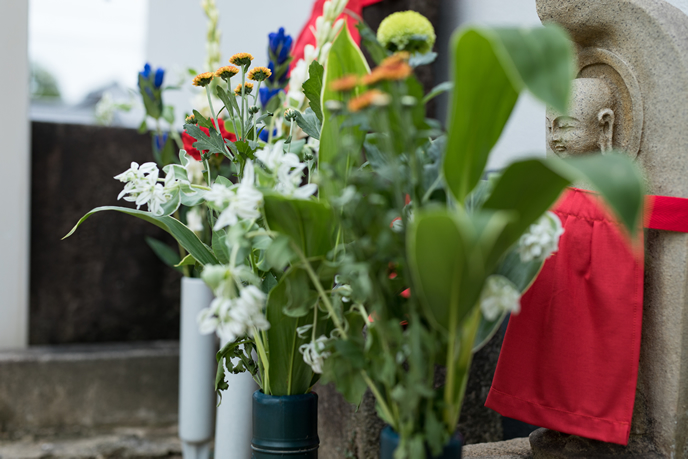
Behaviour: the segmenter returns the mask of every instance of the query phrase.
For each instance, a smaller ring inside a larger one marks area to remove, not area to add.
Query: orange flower
[[[334,91],[350,91],[360,84],[360,81],[358,76],[351,74],[335,80],[330,83],[330,89]]]
[[[253,84],[249,82],[245,82],[244,85],[244,94],[247,94],[246,95],[251,93],[253,88]],[[242,88],[242,84],[238,84],[235,89],[234,91],[236,95],[241,95]]]
[[[225,66],[220,68],[215,72],[215,76],[223,79],[226,81],[230,79],[239,73],[239,69],[237,67],[233,66]]]
[[[229,62],[232,64],[239,66],[245,66],[249,65],[254,58],[250,53],[237,53],[230,57]]]
[[[204,87],[208,85],[212,80],[214,77],[214,73],[212,72],[206,72],[198,75],[194,77],[192,82],[194,86]]]
[[[389,104],[390,100],[390,96],[382,91],[376,89],[372,89],[352,99],[348,103],[348,109],[352,112],[357,112],[372,105],[379,106],[384,106]]]
[[[270,77],[272,74],[271,70],[265,67],[255,67],[249,71],[248,76],[247,74],[248,79],[256,81],[263,81]]]
[[[372,85],[384,81],[393,81],[405,79],[411,75],[413,71],[412,67],[406,62],[400,59],[396,59],[388,62],[384,61],[368,75],[364,76],[362,80],[365,85]]]

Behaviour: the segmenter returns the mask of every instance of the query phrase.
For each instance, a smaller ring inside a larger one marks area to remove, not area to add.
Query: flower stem
[[[257,127],[256,129],[257,122],[257,118],[255,114],[253,116],[253,137],[254,143],[257,139]],[[254,99],[256,108],[258,105],[258,99],[261,82],[260,79],[257,83],[257,90],[256,90]]]
[[[234,113],[232,107],[228,107],[227,110],[232,113],[231,117],[234,131],[234,133],[237,139],[239,138],[239,133],[237,129],[236,124]],[[232,97],[236,98],[236,97],[231,87],[231,79],[228,79],[227,82],[228,93],[228,97]],[[235,115],[239,115],[238,113]]]
[[[385,415],[387,421],[390,422],[391,427],[396,431],[398,431],[398,427],[395,422],[396,420],[393,416],[382,395],[374,383],[364,370],[361,370],[361,374],[366,383],[375,397],[379,405],[381,410]]]
[[[210,90],[210,86],[206,86],[206,93],[209,106],[211,112],[211,116],[214,122],[214,124],[218,134],[221,137],[224,149],[230,159],[234,160],[234,157],[229,150],[224,142],[224,139],[222,138],[217,117],[214,111],[211,98]],[[211,185],[210,180],[208,180],[208,185]],[[209,171],[209,167],[208,170],[208,175],[210,178]]]
[[[246,70],[245,66],[241,66],[242,72],[241,95],[241,114],[240,118],[242,135],[242,139],[246,141],[245,124],[245,109],[244,107],[246,102],[245,91],[245,70]]]

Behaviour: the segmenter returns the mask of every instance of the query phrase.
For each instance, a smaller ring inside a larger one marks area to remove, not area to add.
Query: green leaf
[[[572,182],[566,177],[549,167],[549,161],[545,159],[532,159],[512,163],[495,183],[491,194],[483,205],[484,209],[500,210],[513,212],[513,218],[500,238],[499,244],[491,255],[490,260],[494,262],[501,258],[504,252],[520,238],[522,234],[546,212],[554,203],[560,195],[563,189]]]
[[[469,28],[462,31],[453,37],[453,76],[454,90],[448,118],[448,143],[443,168],[445,183],[457,201],[461,203],[481,178],[490,152],[498,140],[518,97],[518,93],[509,79],[495,51],[495,43],[478,30]]]
[[[334,240],[334,229],[335,225],[332,211],[329,206],[322,202],[287,198],[279,195],[266,194],[264,202],[265,217],[270,230],[279,232],[289,237],[307,258],[325,256],[333,246]]]
[[[303,114],[295,110],[296,116],[296,122],[299,127],[309,136],[319,140],[320,138],[320,128],[321,124],[313,110],[311,108],[307,108]]]
[[[453,74],[454,90],[449,115],[449,141],[443,169],[446,183],[457,201],[462,202],[483,174],[490,152],[498,140],[515,104],[519,93],[523,88],[527,88],[538,98],[558,109],[566,110],[574,70],[573,51],[572,45],[561,28],[553,26],[528,29],[491,29],[476,27],[464,28],[453,37]]]
[[[236,100],[236,96],[232,93],[231,95],[226,92],[219,84],[216,88],[216,93],[227,109],[231,118],[235,114],[240,115],[240,110],[238,104]]]
[[[498,28],[493,30],[498,38],[502,48],[497,50],[501,55],[504,66],[517,90],[525,87],[538,99],[562,113],[566,113],[571,89],[571,80],[575,78],[577,69],[573,44],[565,30],[554,24],[549,24],[544,27],[524,28]]]
[[[180,259],[179,252],[175,250],[163,242],[151,237],[146,236],[145,240],[147,244],[153,251],[166,265],[174,268],[179,263]],[[178,268],[175,268],[181,272],[182,270]]]
[[[467,219],[445,210],[436,210],[420,213],[415,216],[407,234],[407,248],[413,281],[413,291],[420,298],[425,314],[436,329],[451,333],[455,331],[476,303],[485,276],[483,268],[472,261],[480,260],[479,247],[475,230]]]
[[[218,260],[205,244],[203,244],[193,231],[174,218],[168,216],[158,217],[148,212],[132,209],[113,206],[104,206],[93,209],[81,218],[73,228],[63,239],[71,236],[84,221],[94,214],[103,211],[116,211],[140,218],[161,228],[171,234],[184,249],[203,265],[208,264],[218,264]]]
[[[313,61],[309,67],[309,79],[303,83],[303,91],[309,102],[309,105],[320,122],[321,125],[323,118],[321,103],[321,96],[323,85],[323,80],[324,70],[323,66],[316,61]]]
[[[188,254],[184,257],[184,259],[179,262],[175,267],[190,266],[194,266],[197,262],[193,257],[192,255]]]
[[[370,27],[366,23],[361,20],[360,19],[356,25],[359,31],[363,47],[367,50],[375,63],[378,64],[388,56],[388,52],[378,41],[376,35]]]
[[[222,229],[218,231],[212,230],[212,239],[211,243],[212,249],[219,262],[223,264],[229,264],[229,253],[226,241],[227,233],[225,229]]]
[[[361,76],[368,74],[370,70],[363,54],[351,37],[348,29],[344,28],[334,41],[331,48],[324,71],[321,104],[321,108],[327,100],[336,100],[344,103],[344,94],[331,90],[330,85],[333,81],[350,74]],[[319,168],[326,164],[335,165],[335,159],[339,152],[341,138],[345,136],[352,136],[355,140],[353,145],[361,145],[366,133],[357,127],[342,128],[343,117],[333,118],[329,111],[325,110],[323,114],[324,118],[321,130],[318,163]],[[349,161],[342,161],[343,165],[348,163],[350,168],[356,167],[360,161],[352,155],[357,155],[360,149],[353,147],[346,152],[350,155]],[[353,92],[354,96],[359,94],[361,89],[356,87]],[[321,197],[324,197],[325,186],[321,190]]]
[[[138,133],[142,134],[147,132],[148,131],[147,120],[145,117],[139,126],[138,131]]]
[[[189,124],[185,124],[184,128],[187,133],[196,140],[192,146],[197,149],[203,151],[207,151],[212,154],[218,153],[225,154],[225,143],[220,133],[216,131],[214,127],[209,127],[209,135],[202,131],[197,125]]]
[[[438,84],[423,98],[423,103],[425,104],[439,95],[445,92],[451,91],[453,88],[453,82],[449,81]]]
[[[285,395],[304,394],[310,390],[310,383],[313,378],[313,370],[303,361],[303,356],[299,351],[299,347],[310,342],[310,334],[305,338],[299,338],[296,329],[307,324],[312,324],[314,320],[313,311],[304,316],[296,318],[285,315],[283,310],[289,299],[286,282],[283,277],[271,291],[268,296],[266,316],[272,327],[265,332],[270,361],[269,370],[269,394],[278,396]],[[327,321],[319,319],[316,337],[324,333],[327,325]]]
[[[289,245],[290,237],[283,235],[278,235],[270,244],[265,253],[267,265],[271,268],[282,271],[295,257],[295,255]]]

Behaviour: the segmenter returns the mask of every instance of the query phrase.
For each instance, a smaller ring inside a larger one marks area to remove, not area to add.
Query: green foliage
[[[151,237],[146,237],[145,240],[147,244],[153,251],[166,265],[174,268],[181,272],[183,270],[177,267],[178,263],[180,263],[181,259],[178,251],[176,251],[163,242]]]
[[[140,218],[161,228],[171,234],[187,252],[189,252],[197,261],[203,265],[208,264],[217,264],[218,260],[203,242],[199,240],[195,233],[183,224],[174,218],[167,216],[157,217],[148,212],[132,209],[113,206],[104,206],[93,209],[81,218],[74,227],[63,239],[71,236],[84,221],[94,214],[103,211],[116,211]]]
[[[521,88],[526,88],[543,101],[555,107],[566,107],[570,90],[570,82],[572,75],[572,46],[562,30],[552,25],[541,29],[529,30],[466,28],[456,33],[453,39],[453,74],[454,90],[449,115],[449,141],[443,170],[446,182],[455,199],[462,203],[467,195],[480,180],[491,150],[497,142],[514,106]]]
[[[323,87],[324,67],[314,60],[309,67],[309,79],[304,82],[303,87],[303,91],[309,102],[310,107],[321,124],[323,121],[323,116],[321,104],[321,96]]]

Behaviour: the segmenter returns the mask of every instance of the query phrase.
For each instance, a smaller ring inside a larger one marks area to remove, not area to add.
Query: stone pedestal
[[[688,117],[688,16],[662,0],[537,0],[538,13],[543,22],[557,22],[570,33],[578,49],[580,78],[600,78],[610,83],[620,108],[615,126],[614,147],[626,150],[646,172],[649,194],[688,198],[688,131],[685,127]],[[535,458],[575,457],[655,457],[687,458],[688,452],[688,234],[648,230],[646,234],[646,263],[643,325],[637,393],[629,446],[623,447],[542,431],[530,436]]]

